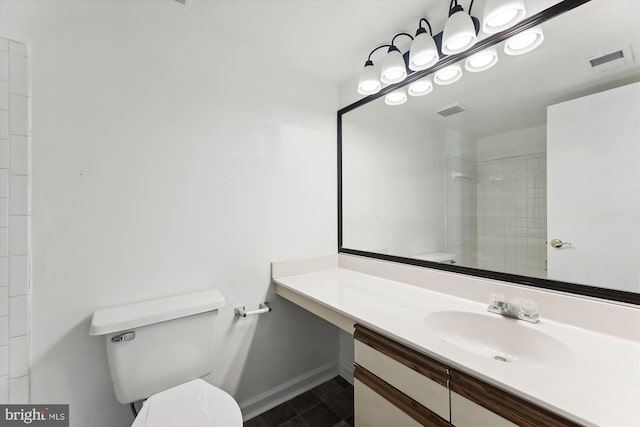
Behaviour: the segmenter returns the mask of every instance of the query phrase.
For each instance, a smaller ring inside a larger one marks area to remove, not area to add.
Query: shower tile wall
[[[476,161],[448,155],[446,161],[446,171],[447,175],[446,184],[446,252],[456,254],[456,263],[467,266],[473,266],[477,264],[476,256],[477,246],[476,196]]]
[[[31,145],[30,130],[30,103],[29,54],[27,46],[4,38],[0,38],[0,403],[29,403],[30,335],[30,311],[31,297],[30,274],[30,231],[31,215],[30,192],[31,185],[30,156]]]
[[[546,153],[538,153],[529,155],[477,162],[477,227],[478,231],[477,246],[477,264],[479,268],[546,278]]]

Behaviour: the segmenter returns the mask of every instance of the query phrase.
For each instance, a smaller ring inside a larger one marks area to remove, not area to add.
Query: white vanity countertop
[[[488,313],[486,304],[343,268],[329,268],[313,272],[273,278],[275,283],[333,310],[423,353],[579,423],[591,426],[605,426],[628,427],[640,426],[640,342],[621,338],[542,318],[535,324],[504,318],[504,322],[518,322],[547,334],[567,345],[575,353],[570,361],[561,363],[503,363],[488,357],[482,357],[448,343],[425,327],[428,314],[448,310],[467,311],[501,317]]]

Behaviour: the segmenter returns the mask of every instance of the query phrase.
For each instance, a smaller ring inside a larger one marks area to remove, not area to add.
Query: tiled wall
[[[477,208],[476,179],[477,174],[475,161],[447,154],[446,163],[446,247],[446,252],[456,254],[456,263],[466,266],[474,266],[478,263],[476,259],[477,243],[477,229],[476,212]]]
[[[447,220],[446,251],[456,254],[456,262],[461,265],[537,277],[546,278],[546,152],[490,160],[476,161],[448,155],[447,159],[446,204]]]
[[[478,181],[477,185],[478,241],[478,256],[477,260],[479,268],[546,278],[546,153],[538,153],[477,162]]]
[[[31,182],[30,159],[30,83],[28,46],[0,37],[0,403],[29,403],[30,334],[30,306],[31,302],[30,269],[30,229],[31,217],[30,194]]]

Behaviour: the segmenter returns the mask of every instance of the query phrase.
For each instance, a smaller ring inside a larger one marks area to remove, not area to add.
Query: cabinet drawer
[[[451,392],[451,408],[452,406],[451,423],[457,427],[518,427],[517,425],[489,410],[465,398],[454,392]]]
[[[408,396],[445,420],[450,420],[450,407],[448,383],[449,377],[447,367],[417,352],[359,325],[356,325],[355,338],[355,361],[356,365],[365,369],[396,389]]]
[[[451,422],[458,427],[482,427],[507,426],[536,427],[543,426],[566,427],[579,427],[580,425],[504,391],[474,378],[468,375],[455,370],[451,370]],[[493,413],[490,417],[487,413]]]
[[[440,427],[450,426],[450,424],[415,401],[359,366],[356,366],[354,371],[355,413],[355,425],[359,427],[415,427],[419,426]]]
[[[421,424],[401,410],[383,398],[378,394],[355,378],[354,383],[355,400],[354,407],[355,425],[359,427],[386,427],[390,426],[405,427],[421,427]]]

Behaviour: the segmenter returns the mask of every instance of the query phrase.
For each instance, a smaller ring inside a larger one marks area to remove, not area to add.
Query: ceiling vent
[[[600,74],[621,71],[633,65],[634,63],[631,47],[629,46],[626,48],[586,59],[594,74]]]
[[[444,108],[436,112],[440,115],[443,117],[448,117],[462,112],[467,110],[467,107],[460,103],[456,103],[456,104],[451,105]]]

